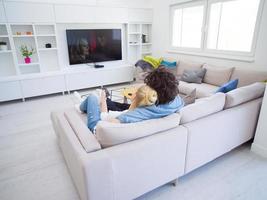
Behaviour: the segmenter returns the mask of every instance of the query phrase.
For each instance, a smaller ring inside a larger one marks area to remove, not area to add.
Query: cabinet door
[[[9,81],[7,82],[0,82],[0,102],[12,100],[23,98],[21,90],[19,81]]]
[[[86,6],[72,5],[55,5],[55,9],[56,21],[58,23],[95,23],[96,15],[97,15],[95,7]]]
[[[153,13],[152,9],[129,9],[129,13],[128,20],[130,22],[141,22],[152,23],[153,17]]]
[[[30,97],[48,94],[57,93],[65,91],[65,85],[64,76],[62,75],[63,76],[58,76],[39,78],[31,79],[27,80],[23,80],[21,81],[23,93],[25,97]]]
[[[127,17],[128,19],[128,9],[126,8],[119,8],[101,7],[96,7],[95,9],[97,14],[95,20],[96,20],[95,23],[126,23],[128,22]]]
[[[7,19],[9,23],[12,22],[16,23],[21,22],[54,22],[55,20],[53,5],[51,4],[45,4],[18,2],[5,2],[5,6]]]
[[[109,69],[94,69],[86,71],[88,72],[74,73],[66,75],[67,89],[68,90],[74,90],[88,88],[94,87],[119,83],[128,82],[133,81],[133,67],[131,66],[124,66],[126,67],[114,68],[110,67]]]

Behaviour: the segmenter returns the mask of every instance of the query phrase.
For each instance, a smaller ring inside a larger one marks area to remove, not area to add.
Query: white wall
[[[170,14],[169,12],[170,4],[182,2],[186,0],[153,0],[154,15],[153,16],[153,29],[152,33],[153,39],[152,38],[153,46],[153,55],[159,57],[165,57],[179,59],[183,59],[195,61],[206,62],[212,64],[224,66],[229,66],[246,67],[255,69],[260,70],[267,70],[267,53],[266,55],[267,49],[267,2],[265,2],[263,12],[257,44],[254,62],[244,62],[222,59],[210,58],[206,57],[194,56],[172,53],[167,53],[169,41],[169,33],[170,35],[169,28]]]
[[[43,3],[63,4],[81,5],[100,6],[110,6],[123,7],[142,8],[150,8],[151,6],[151,0],[2,0],[5,2],[24,2]]]

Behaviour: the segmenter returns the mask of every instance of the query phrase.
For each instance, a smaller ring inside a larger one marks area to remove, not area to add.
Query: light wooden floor
[[[54,134],[50,120],[50,111],[57,109],[66,108],[73,105],[73,100],[72,96],[53,95],[45,97],[31,99],[24,102],[13,102],[4,104],[0,104],[0,200],[78,200],[79,198],[71,179],[61,153],[58,147],[55,134]],[[173,187],[169,185],[163,186],[139,198],[139,200],[230,200],[234,199],[241,200],[267,200],[267,160],[264,159],[250,152],[249,145],[245,145],[186,176],[181,178],[177,187]]]

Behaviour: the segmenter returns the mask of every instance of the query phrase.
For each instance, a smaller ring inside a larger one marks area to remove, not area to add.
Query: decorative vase
[[[27,57],[24,58],[24,60],[26,64],[31,63],[31,58],[27,56]]]

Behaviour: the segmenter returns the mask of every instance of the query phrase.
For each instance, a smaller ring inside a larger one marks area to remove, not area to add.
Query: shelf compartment
[[[0,37],[0,42],[6,42],[7,44],[7,50],[11,50],[10,42],[8,37]],[[0,50],[0,52],[1,52],[1,51]]]
[[[28,32],[31,32],[31,35],[34,35],[33,28],[33,26],[31,25],[11,25],[11,29],[13,37],[14,36],[19,36],[20,34],[23,35],[27,36],[30,35],[26,33]]]
[[[55,35],[55,26],[53,25],[35,25],[36,36],[37,35],[39,36],[44,35]]]
[[[140,46],[141,40],[141,35],[129,35],[129,44],[139,44]]]
[[[45,72],[56,71],[60,69],[59,66],[58,59],[58,55],[57,51],[40,51],[39,53],[41,64],[42,71]]]
[[[56,38],[55,36],[37,36],[37,38],[38,48],[41,49],[46,48],[45,45],[49,43],[51,44],[52,48],[56,48],[57,47]]]
[[[31,63],[27,64],[21,64],[19,65],[20,73],[23,74],[29,74],[36,73],[40,73],[40,67],[38,63]]]
[[[19,37],[17,38],[18,37],[14,38],[14,40],[16,51],[17,56],[18,60],[18,64],[24,64],[24,57],[21,55],[20,48],[22,45],[26,45],[29,48],[34,48],[35,52],[31,57],[32,63],[37,63],[39,62],[38,57],[36,50],[37,48],[36,49],[35,39],[32,37]]]
[[[0,66],[0,77],[4,77],[16,75],[16,69],[13,59],[13,55],[10,53],[5,52],[5,53],[0,51],[0,61],[1,59]]]
[[[147,43],[151,43],[151,38],[150,37],[152,34],[152,25],[150,24],[142,24],[142,33],[140,34],[145,35],[147,36],[145,37],[148,37],[146,41]]]

